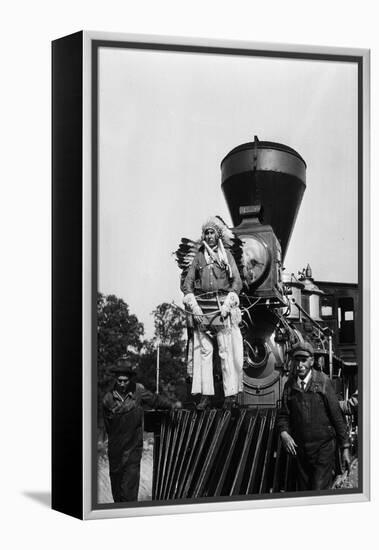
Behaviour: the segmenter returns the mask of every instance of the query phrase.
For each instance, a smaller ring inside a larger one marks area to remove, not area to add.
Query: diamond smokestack
[[[265,141],[261,141],[255,136],[254,142],[245,143],[235,148],[227,154],[221,163],[222,188],[235,228],[241,223],[240,206],[262,205],[261,223],[271,225],[281,245],[283,259],[285,255],[306,186],[306,164],[302,157],[293,149],[283,144]]]

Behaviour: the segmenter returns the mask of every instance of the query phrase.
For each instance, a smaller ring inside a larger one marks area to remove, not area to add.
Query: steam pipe
[[[292,298],[289,300],[306,316],[309,321],[311,321],[313,325],[317,327],[320,332],[325,336],[331,337],[330,334],[331,329],[328,327],[324,329],[311,317],[305,309],[301,306]]]

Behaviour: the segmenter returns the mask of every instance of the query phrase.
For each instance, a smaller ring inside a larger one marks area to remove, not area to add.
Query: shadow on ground
[[[51,507],[51,493],[49,492],[37,492],[27,491],[29,492],[24,492],[23,495],[39,503],[44,506]]]

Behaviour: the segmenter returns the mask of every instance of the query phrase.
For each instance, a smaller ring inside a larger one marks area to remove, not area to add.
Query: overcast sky
[[[152,310],[163,301],[182,303],[179,288],[179,270],[172,256],[182,237],[199,238],[202,223],[211,215],[219,214],[231,225],[231,220],[221,189],[220,162],[231,149],[258,136],[260,140],[274,141],[293,147],[307,162],[306,189],[284,263],[287,270],[295,273],[310,263],[315,279],[357,283],[357,69],[355,64],[266,58],[159,52],[104,48],[100,50],[99,81],[99,146],[99,291],[123,298],[144,325],[147,337],[152,337]]]

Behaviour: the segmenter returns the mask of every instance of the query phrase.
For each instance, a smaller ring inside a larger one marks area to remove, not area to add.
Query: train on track
[[[243,242],[243,289],[240,296],[244,350],[243,392],[239,395],[239,407],[230,411],[217,409],[198,411],[187,408],[160,416],[155,425],[153,499],[160,500],[282,493],[296,491],[293,461],[283,450],[275,428],[276,416],[284,385],[291,369],[291,348],[298,341],[309,341],[315,348],[315,366],[329,375],[341,399],[346,399],[357,387],[357,353],[356,314],[358,307],[358,285],[314,280],[311,266],[303,266],[298,274],[284,272],[284,260],[306,187],[306,163],[297,151],[283,144],[259,140],[256,136],[253,141],[232,149],[221,162],[221,185],[233,223],[233,233]]]

